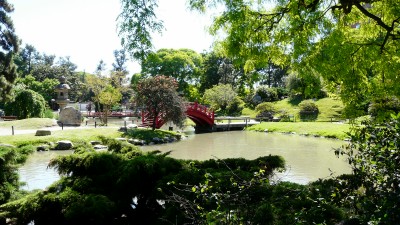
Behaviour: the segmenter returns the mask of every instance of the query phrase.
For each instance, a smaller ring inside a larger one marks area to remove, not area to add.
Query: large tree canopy
[[[200,78],[200,70],[202,62],[202,56],[196,52],[192,50],[188,49],[181,49],[177,50],[173,49],[161,49],[154,53],[150,53],[147,58],[143,61],[141,65],[142,69],[142,74],[147,75],[155,76],[159,74],[164,74],[164,75],[173,77],[177,80],[179,85],[177,90],[187,93],[188,91],[188,84],[192,83]]]
[[[230,55],[242,57],[246,62],[247,69],[255,67],[269,56],[274,63],[280,64],[282,60],[281,52],[289,56],[292,69],[302,75],[321,75],[330,84],[331,90],[338,90],[344,102],[348,104],[357,104],[364,95],[374,99],[377,93],[384,95],[400,95],[398,72],[399,68],[400,12],[400,1],[372,1],[368,0],[352,1],[334,1],[322,0],[306,1],[302,0],[290,1],[274,1],[272,5],[265,1],[252,1],[232,0],[228,1],[216,0],[204,1],[190,0],[191,7],[198,10],[203,10],[215,6],[223,9],[222,14],[215,18],[211,30],[214,34],[224,30],[227,35],[222,44]]]
[[[185,119],[185,108],[184,103],[182,99],[178,94],[177,90],[177,84],[175,80],[171,77],[161,76],[158,76],[145,79],[139,81],[136,88],[137,94],[135,99],[138,106],[143,106],[153,120],[152,126],[153,130],[155,130],[157,117],[162,117],[165,122],[170,121],[174,123],[179,126],[182,126]]]
[[[400,54],[399,48],[400,36],[400,1],[366,0],[334,1],[326,0],[312,0],[308,1],[300,0],[253,1],[235,0],[188,0],[190,7],[196,10],[203,11],[214,8],[221,13],[215,17],[210,29],[211,33],[223,38],[221,44],[230,58],[240,59],[238,63],[244,66],[245,71],[250,72],[271,62],[279,66],[290,64],[292,70],[300,75],[322,76],[331,90],[338,92],[346,104],[353,105],[365,100],[369,101],[381,95],[400,95],[400,79],[398,75]],[[151,25],[158,24],[153,10],[150,18],[137,14],[129,14],[139,22],[133,24],[146,24],[145,31],[151,29]],[[139,5],[134,1],[124,1],[124,13],[136,6],[140,10],[150,9],[148,5],[156,7],[157,0],[153,0],[145,5]],[[159,31],[160,26],[154,26],[154,30]],[[132,21],[125,18],[125,22]],[[131,35],[136,30],[131,30]]]
[[[19,42],[18,38],[15,34],[13,23],[11,19],[8,14],[9,13],[13,12],[14,9],[12,5],[7,2],[7,0],[2,0],[4,1],[0,1],[0,48],[1,46],[0,54],[0,101],[2,101],[10,99],[10,93],[12,89],[14,83],[17,77],[17,72],[16,67],[13,61],[13,57],[14,53],[18,51]]]

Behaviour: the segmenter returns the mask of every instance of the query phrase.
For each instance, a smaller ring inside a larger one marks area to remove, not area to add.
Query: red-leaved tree
[[[179,95],[177,91],[178,85],[174,78],[161,75],[152,77],[139,81],[136,88],[137,93],[136,97],[136,101],[139,106],[143,106],[146,111],[152,116],[149,117],[153,119],[152,128],[154,131],[156,128],[156,124],[157,118],[161,118],[165,122],[171,121],[178,126],[182,126],[185,119],[185,106],[183,100]]]

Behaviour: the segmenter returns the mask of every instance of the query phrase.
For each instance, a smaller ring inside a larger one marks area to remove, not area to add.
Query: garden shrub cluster
[[[273,103],[268,102],[264,102],[256,106],[255,111],[256,109],[257,114],[257,118],[268,118],[270,121],[273,118],[276,112],[276,110],[273,104]]]
[[[306,101],[302,101],[299,105],[299,114],[301,119],[304,120],[316,120],[318,116],[319,110],[317,105],[311,100],[304,100]]]
[[[377,122],[381,122],[388,119],[388,117],[389,119],[391,114],[396,114],[400,112],[400,101],[397,97],[393,96],[390,96],[386,97],[375,99],[371,102],[368,108],[368,114],[372,116]]]
[[[14,100],[14,101],[5,104],[5,108],[4,108],[6,115],[14,115],[18,117],[18,119],[23,119],[36,117],[43,118],[45,114],[46,102],[44,98],[38,93],[34,91],[28,89],[24,90],[18,92]]]

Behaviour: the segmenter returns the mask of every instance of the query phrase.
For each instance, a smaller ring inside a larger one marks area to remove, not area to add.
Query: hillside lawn
[[[251,131],[274,132],[291,133],[293,132],[300,135],[308,135],[326,137],[331,138],[335,138],[343,140],[349,137],[348,136],[347,133],[351,131],[352,125],[348,124],[341,123],[321,122],[262,122],[262,123],[249,127],[245,130]]]
[[[339,121],[343,119],[341,114],[344,106],[340,99],[330,98],[324,98],[315,100],[315,104],[319,107],[319,113],[316,122],[324,122]],[[299,104],[303,101],[300,99],[290,99],[288,98],[283,100],[279,101],[273,103],[278,113],[277,116],[279,116],[280,112],[285,111],[290,115],[292,115],[296,121],[300,121],[299,112]],[[247,108],[242,111],[243,116],[250,116],[251,118],[255,118],[257,114],[257,111]]]

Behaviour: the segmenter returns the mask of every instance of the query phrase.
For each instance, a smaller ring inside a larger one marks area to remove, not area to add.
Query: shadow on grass
[[[301,102],[303,100],[301,95],[294,95],[296,96],[292,96],[290,97],[288,102],[292,105],[294,106],[298,106]]]

